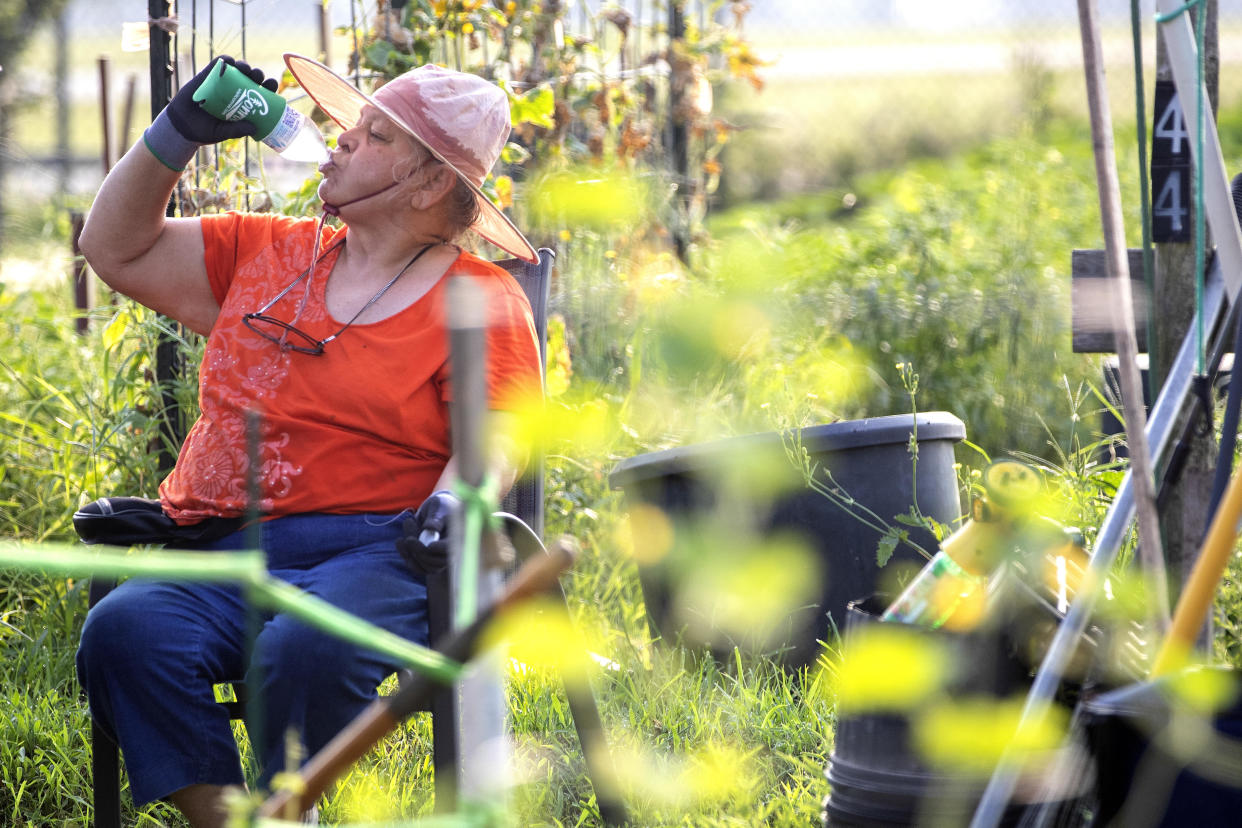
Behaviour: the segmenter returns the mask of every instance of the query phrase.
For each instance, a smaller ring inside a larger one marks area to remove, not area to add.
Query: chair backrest
[[[547,319],[552,265],[555,258],[555,252],[545,247],[538,250],[538,263],[530,263],[517,258],[500,260],[494,263],[507,270],[524,290],[531,305],[539,347],[541,366],[546,365]],[[542,452],[536,451],[532,455],[525,474],[514,485],[501,504],[502,509],[522,519],[542,538],[544,527],[544,458]]]

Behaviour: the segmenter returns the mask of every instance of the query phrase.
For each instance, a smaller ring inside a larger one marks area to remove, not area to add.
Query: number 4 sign
[[[1189,134],[1174,84],[1170,81],[1157,81],[1155,92],[1154,123],[1152,143],[1151,178],[1152,190],[1152,237],[1155,242],[1189,242],[1191,237],[1190,209],[1192,160]]]

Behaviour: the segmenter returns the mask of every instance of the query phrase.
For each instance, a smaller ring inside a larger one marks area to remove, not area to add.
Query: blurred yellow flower
[[[746,648],[769,648],[788,638],[788,620],[794,611],[812,601],[822,579],[818,559],[801,540],[791,536],[768,539],[758,543],[742,538],[722,536],[704,545],[716,553],[710,556],[695,555],[694,560],[681,562],[688,570],[676,595],[676,611],[692,635],[700,640],[713,640],[721,636]]]
[[[1237,677],[1230,672],[1221,669],[1203,668],[1191,668],[1171,675],[1167,680],[1167,686],[1173,699],[1198,714],[1211,715],[1228,707],[1238,698],[1239,686]]]
[[[527,601],[497,616],[485,634],[482,643],[485,648],[504,643],[511,659],[524,667],[553,671],[567,681],[585,681],[590,661],[587,656],[587,642],[572,622],[563,603],[551,598],[542,598]]]
[[[1065,735],[1069,717],[1061,707],[1048,707],[1042,715],[1032,716],[1028,722],[1021,723],[1024,698],[1000,699],[989,697],[974,697],[943,702],[929,707],[913,717],[912,725],[915,745],[929,765],[982,776],[990,774],[1008,749],[1010,759],[1020,762],[1046,757],[1047,753],[1060,745]]]
[[[511,177],[506,175],[495,176],[494,182],[495,200],[498,206],[502,209],[506,209],[512,206],[513,202],[513,182]]]
[[[667,807],[685,806],[706,801],[720,801],[754,788],[757,783],[754,766],[754,750],[746,751],[732,745],[721,743],[708,743],[683,757],[663,756],[636,748],[614,750],[614,765],[619,782],[640,796],[653,800]]]
[[[836,691],[838,710],[843,712],[898,711],[913,709],[940,690],[952,666],[944,642],[898,624],[874,624],[857,630],[846,642],[836,677]]]
[[[646,565],[654,564],[665,558],[672,547],[674,539],[674,527],[668,516],[662,509],[647,504],[637,503],[628,507],[628,514],[623,526],[617,533],[623,537],[620,544],[639,564]]]
[[[629,228],[639,223],[646,207],[645,185],[637,177],[619,173],[602,173],[599,169],[584,168],[547,175],[531,187],[530,205],[534,222],[546,226],[563,226],[570,220],[574,225],[592,229]]]
[[[607,448],[618,429],[615,414],[605,400],[593,399],[579,401],[564,399],[548,400],[546,404],[542,398],[536,397],[509,403],[509,410],[514,413],[512,438],[522,446],[542,447],[546,450],[557,447],[575,454],[587,455]]]

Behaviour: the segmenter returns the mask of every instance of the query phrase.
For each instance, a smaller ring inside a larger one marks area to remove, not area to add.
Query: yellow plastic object
[[[960,567],[973,575],[985,576],[991,573],[1000,562],[1007,550],[1007,540],[1013,530],[1010,524],[993,516],[986,500],[979,498],[972,503],[972,517],[960,528],[941,543],[941,549]]]

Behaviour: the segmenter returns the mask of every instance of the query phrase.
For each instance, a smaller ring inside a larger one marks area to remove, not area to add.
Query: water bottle
[[[972,500],[970,517],[959,529],[941,543],[939,551],[882,615],[882,620],[919,625],[934,629],[944,626],[954,629],[970,628],[980,620],[985,606],[988,577],[1004,559],[1013,541],[1014,524],[1010,516],[996,507],[990,496],[977,496]]]
[[[881,620],[913,624],[933,629],[944,626],[954,629],[970,628],[981,618],[986,596],[987,576],[964,568],[942,549],[930,561],[883,614]]]
[[[986,493],[972,499],[970,516],[963,526],[941,543],[939,551],[882,615],[882,620],[914,624],[931,628],[972,629],[987,612],[989,577],[1008,562],[1032,581],[1031,586],[1060,607],[1068,606],[1069,597],[1079,588],[1084,572],[1081,532],[1034,513],[1042,492],[1042,482],[1036,469],[1020,461],[1002,460],[991,463],[982,475]]]
[[[206,111],[223,120],[232,121],[247,120],[255,124],[258,130],[255,137],[289,160],[322,163],[328,159],[328,151],[321,133],[309,118],[288,105],[283,97],[254,82],[237,68],[221,60],[217,60],[216,64],[193,95],[193,99],[201,104]]]

